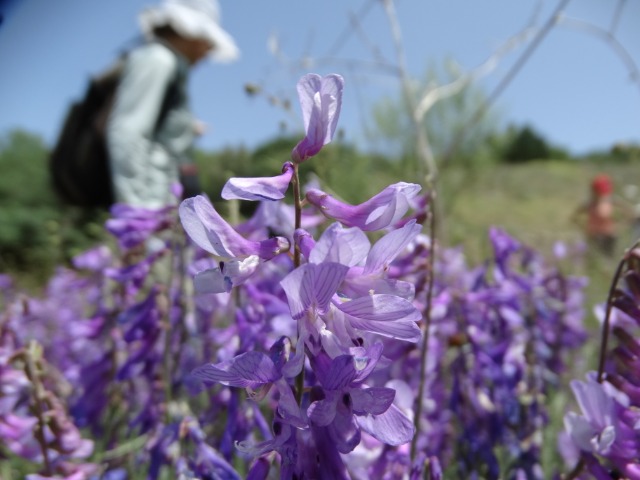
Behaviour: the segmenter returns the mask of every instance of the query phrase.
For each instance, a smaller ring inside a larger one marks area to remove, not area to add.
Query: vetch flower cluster
[[[434,194],[413,183],[397,182],[358,204],[346,204],[316,180],[312,187],[300,184],[300,168],[333,139],[341,107],[343,80],[339,75],[303,76],[298,86],[305,134],[279,172],[270,177],[231,178],[224,187],[221,197],[259,202],[253,215],[239,224],[230,225],[205,195],[187,199],[178,207],[148,210],[116,205],[106,227],[115,239],[73,258],[73,268],[58,268],[40,295],[26,295],[16,289],[9,278],[0,274],[0,435],[6,441],[0,448],[0,463],[21,478],[118,479],[144,475],[148,478],[334,478],[339,479],[544,478],[540,441],[548,421],[546,401],[559,389],[570,357],[586,338],[581,324],[583,280],[564,275],[538,253],[496,228],[489,232],[494,255],[475,268],[467,266],[461,249],[445,248],[423,232],[422,221],[434,222]],[[627,286],[616,291],[615,349],[607,354],[601,376],[572,384],[583,410],[566,416],[567,431],[575,444],[574,461],[602,478],[610,471],[636,479],[637,358],[638,267],[624,271]]]
[[[294,149],[291,162],[286,162],[280,175],[268,178],[230,178],[223,190],[223,198],[230,199],[277,201],[282,199],[290,182],[294,183],[295,231],[291,241],[295,249],[291,270],[279,283],[288,304],[289,332],[296,332],[293,337],[282,336],[271,348],[269,355],[256,351],[248,351],[222,362],[205,365],[195,369],[192,375],[206,382],[245,388],[255,398],[262,398],[273,384],[278,392],[273,424],[273,438],[254,445],[244,442],[237,447],[256,456],[279,452],[282,472],[291,472],[299,477],[317,478],[331,459],[331,470],[347,475],[339,455],[353,451],[360,444],[361,430],[388,445],[401,445],[409,442],[415,432],[411,420],[394,404],[395,390],[387,387],[368,387],[367,382],[383,356],[383,346],[376,338],[382,336],[413,342],[419,340],[421,315],[411,301],[413,292],[408,284],[388,281],[385,273],[393,259],[417,236],[422,228],[413,221],[396,230],[394,226],[410,208],[409,201],[421,190],[418,185],[404,183],[393,185],[363,204],[353,207],[316,190],[308,190],[306,200],[324,215],[337,220],[316,241],[312,232],[302,229],[302,200],[299,195],[298,164],[315,155],[332,139],[340,112],[343,81],[337,74],[324,77],[311,74],[300,79],[298,87],[306,134]],[[205,196],[185,200],[180,207],[180,216],[186,231],[198,245],[221,259],[219,267],[199,273],[195,278],[198,292],[225,292],[246,282],[261,264],[289,251],[289,240],[279,237],[248,241],[225,223]],[[390,229],[373,247],[363,232]],[[247,259],[257,258],[247,266]]]

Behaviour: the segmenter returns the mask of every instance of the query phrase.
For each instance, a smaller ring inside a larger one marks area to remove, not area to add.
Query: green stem
[[[164,308],[162,315],[162,325],[164,328],[164,338],[163,369],[162,376],[164,384],[165,402],[165,419],[168,424],[170,421],[169,406],[173,398],[172,383],[172,360],[175,365],[176,360],[172,358],[171,343],[172,338],[171,317],[171,288],[174,281],[174,275],[176,256],[176,251],[179,247],[177,240],[179,234],[180,224],[176,213],[169,246],[169,258],[167,261],[169,268],[165,291],[159,294],[158,298],[166,298],[166,303],[160,306]]]
[[[24,370],[27,377],[32,384],[34,388],[33,411],[38,421],[37,430],[33,433],[39,445],[43,456],[44,469],[44,473],[47,477],[52,474],[51,464],[49,458],[47,444],[44,431],[47,422],[45,416],[42,404],[46,396],[46,392],[39,378],[38,363],[41,353],[40,346],[32,340],[25,352],[24,358],[25,362]]]
[[[577,478],[581,473],[585,466],[585,463],[583,458],[581,458],[572,471],[568,473],[566,477],[563,477],[563,480],[573,480]]]
[[[294,164],[293,187],[294,202],[295,214],[295,230],[301,228],[302,205],[302,201],[300,191],[300,186],[298,164]],[[299,245],[294,241],[294,268],[299,267],[301,262],[300,257],[300,252]]]
[[[302,201],[300,191],[300,185],[298,164],[294,162],[293,188],[295,215],[295,231],[301,227],[302,205]],[[295,395],[298,405],[301,405],[304,386],[304,357],[301,371],[296,378],[295,383]],[[298,244],[294,240],[294,268],[298,268],[301,263],[301,252]],[[299,325],[298,328],[298,341],[295,348],[304,348],[304,346],[300,344]]]
[[[606,353],[610,331],[610,316],[612,308],[613,298],[616,287],[627,259],[626,260],[626,255],[619,263],[618,265],[610,287],[607,300],[605,317],[603,322],[601,340],[597,378],[598,383],[602,383],[604,378],[604,371],[606,359]]]
[[[435,227],[436,229],[435,200],[436,196],[432,186],[429,203],[430,219],[429,227],[430,233],[430,239],[428,265],[428,281],[426,302],[425,309],[425,316],[424,333],[420,355],[420,375],[419,386],[416,398],[416,405],[414,421],[415,433],[411,443],[410,457],[412,464],[415,460],[418,439],[420,431],[420,419],[422,414],[423,404],[422,400],[426,379],[427,356],[431,321],[431,310],[433,294],[435,254]]]

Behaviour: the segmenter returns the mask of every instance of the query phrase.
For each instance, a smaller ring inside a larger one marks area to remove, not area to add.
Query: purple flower
[[[368,253],[363,267],[356,266],[351,268],[344,283],[344,292],[351,296],[364,295],[372,291],[381,294],[393,294],[409,300],[414,296],[414,286],[411,282],[388,278],[391,264],[397,256],[407,249],[407,248],[421,232],[422,226],[412,220],[399,229],[391,231],[377,241]]]
[[[246,239],[237,232],[218,214],[213,206],[206,197],[200,195],[185,200],[180,204],[179,212],[182,223],[187,233],[196,244],[210,253],[225,258],[235,258],[256,255],[264,260],[268,260],[281,253],[288,251],[290,245],[288,239],[281,237],[276,237],[260,241],[254,241]]]
[[[207,364],[197,368],[192,372],[192,376],[208,384],[217,383],[228,386],[244,388],[256,399],[264,397],[273,383],[276,387],[280,395],[278,408],[277,410],[283,420],[296,427],[301,428],[306,425],[290,387],[284,378],[283,373],[288,373],[286,363],[289,359],[289,341],[282,337],[271,347],[270,356],[263,353],[255,351],[246,352],[231,359],[215,364]]]
[[[261,177],[243,178],[235,177],[228,180],[221,193],[222,198],[228,200],[235,199],[255,201],[268,200],[279,200],[283,198],[288,187],[294,172],[293,163],[287,162],[283,165],[282,174],[274,177]]]
[[[337,303],[336,307],[339,312],[334,313],[336,323],[341,320],[349,325],[348,327],[370,332],[389,337],[411,342],[418,342],[422,337],[421,331],[417,324],[422,318],[421,314],[408,300],[394,295],[382,294],[374,294],[361,297],[341,303]],[[342,319],[340,313],[345,316]]]
[[[106,245],[100,245],[75,256],[72,260],[74,267],[78,269],[85,269],[98,272],[104,269],[110,265],[112,261],[112,257],[111,252]]]
[[[400,228],[390,232],[380,239],[371,247],[369,240],[358,228],[343,229],[340,224],[336,223],[328,227],[315,245],[310,240],[303,232],[298,232],[299,243],[302,251],[311,263],[336,262],[346,265],[350,267],[346,277],[341,287],[341,292],[350,298],[368,295],[372,292],[379,294],[388,294],[397,295],[410,301],[414,295],[414,288],[411,283],[400,280],[387,278],[392,261],[418,236],[422,227],[412,220]]]
[[[400,445],[406,443],[412,438],[414,431],[412,423],[392,404],[395,396],[395,390],[384,387],[367,388],[363,383],[375,367],[382,353],[382,344],[376,343],[368,350],[361,348],[351,349],[357,355],[341,355],[332,359],[324,352],[310,358],[313,370],[322,386],[322,390],[317,389],[315,396],[321,398],[311,403],[307,411],[309,418],[314,425],[327,428],[330,437],[340,453],[349,453],[360,443],[360,427],[385,444]]]
[[[575,380],[571,382],[571,387],[582,411],[582,416],[572,412],[566,413],[564,421],[566,430],[577,447],[582,451],[607,457],[611,456],[621,458],[634,458],[637,454],[636,450],[628,440],[632,438],[633,434],[620,418],[623,407],[614,397],[615,393],[613,387],[605,388],[605,385],[597,382],[594,375],[589,375],[586,382]]]
[[[310,242],[311,236],[300,231],[298,234],[302,251],[311,263],[336,262],[351,267],[358,265],[365,260],[371,248],[370,240],[362,230],[356,227],[348,228],[343,228],[340,223],[332,223],[323,233],[318,241],[314,244]]]
[[[356,226],[365,231],[373,231],[382,229],[394,224],[400,220],[410,208],[410,200],[417,195],[421,189],[420,185],[401,182],[389,186],[364,203],[354,206],[339,201],[322,191],[315,189],[310,189],[306,195],[306,199],[312,204],[318,207],[325,216],[336,219],[346,226]]]
[[[308,312],[323,314],[327,312],[332,298],[346,275],[349,267],[333,262],[328,262],[320,264],[306,264],[294,270],[282,280],[281,284],[287,295],[293,319],[299,319]]]
[[[314,330],[319,332],[324,329],[312,326],[318,316],[322,318],[330,331],[341,336],[344,344],[351,345],[350,339],[358,336],[349,332],[355,328],[380,334],[386,336],[414,342],[421,338],[421,332],[416,322],[421,320],[421,315],[412,303],[406,299],[393,294],[379,294],[370,292],[352,299],[336,296],[348,273],[350,267],[334,262],[305,264],[293,271],[282,280],[281,284],[287,296],[293,319],[305,318],[310,325],[304,329],[313,334]],[[320,247],[319,257],[341,259],[349,261],[362,258],[362,252],[360,247],[353,250],[329,246],[325,249],[321,240],[314,249]],[[381,258],[390,258],[386,255],[394,249],[384,248],[382,254],[374,261],[375,265],[382,264]],[[414,225],[408,225],[404,228],[410,230]],[[309,256],[314,259],[313,250]]]
[[[38,422],[37,418],[33,417],[23,417],[9,413],[5,415],[0,415],[0,436],[3,440],[4,445],[12,452],[17,455],[30,459],[36,459],[40,453],[38,446],[33,436],[33,432]]]
[[[116,204],[110,209],[113,217],[106,221],[105,227],[108,231],[117,238],[119,246],[124,249],[128,249],[136,246],[142,243],[155,233],[163,230],[169,227],[173,220],[173,213],[176,208],[171,206],[156,210],[130,206],[123,204]]]
[[[307,74],[299,80],[297,87],[300,103],[302,110],[304,126],[306,135],[296,146],[292,152],[292,159],[294,163],[300,163],[317,154],[323,146],[331,142],[335,131],[341,108],[344,80],[340,75],[332,74],[322,77],[316,74]]]

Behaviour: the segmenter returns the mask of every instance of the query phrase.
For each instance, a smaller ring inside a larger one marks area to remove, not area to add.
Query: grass
[[[441,242],[448,246],[462,245],[470,264],[474,265],[491,255],[488,233],[489,226],[499,226],[519,240],[541,252],[552,261],[557,261],[553,254],[554,246],[558,240],[576,248],[585,242],[583,233],[571,218],[576,208],[587,200],[592,177],[601,171],[611,175],[617,193],[627,184],[640,184],[640,176],[637,172],[638,164],[618,163],[597,164],[572,161],[546,161],[515,165],[490,166],[473,172],[450,170],[446,171],[438,187],[441,200],[441,227],[438,233]],[[633,237],[631,224],[620,219],[617,251],[613,257],[607,257],[596,251],[585,250],[561,261],[559,265],[566,274],[587,277],[589,281],[585,291],[585,325],[591,335],[579,353],[572,360],[571,369],[562,380],[562,386],[547,399],[550,422],[545,430],[542,453],[542,463],[546,475],[550,476],[552,472],[567,470],[557,452],[557,434],[564,429],[563,418],[568,410],[575,409],[569,383],[572,378],[584,378],[584,373],[597,368],[600,338],[600,326],[593,312],[594,306],[605,302],[617,264],[625,249],[632,245],[637,239]]]
[[[442,240],[447,246],[462,245],[471,263],[476,263],[491,253],[487,233],[489,226],[499,226],[522,242],[537,249],[551,259],[555,243],[560,241],[577,248],[584,242],[583,234],[571,218],[576,208],[588,198],[590,180],[597,172],[605,172],[611,175],[618,190],[624,185],[640,181],[637,171],[638,166],[631,163],[611,163],[603,165],[573,161],[546,161],[515,165],[503,165],[487,167],[471,174],[453,170],[447,171],[439,187],[442,199],[444,223],[441,230]],[[604,301],[618,260],[626,248],[633,243],[631,224],[620,221],[616,255],[610,259],[597,252],[587,251],[562,263],[565,273],[588,277],[587,298],[588,307]]]

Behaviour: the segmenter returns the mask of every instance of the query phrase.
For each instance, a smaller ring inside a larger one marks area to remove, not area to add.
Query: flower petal
[[[381,322],[404,321],[411,321],[415,322],[420,321],[422,317],[420,313],[412,303],[405,299],[394,295],[378,294],[373,294],[357,298],[337,305],[339,309],[345,313],[354,317],[366,320]]]
[[[422,332],[415,322],[393,321],[395,322],[377,322],[358,319],[354,317],[347,316],[352,327],[364,331],[370,332],[391,338],[416,343],[422,338]]]
[[[365,259],[371,247],[370,242],[365,233],[358,228],[343,228],[341,223],[334,223],[325,230],[308,257],[311,263],[334,262],[343,264],[351,267],[357,265]]]
[[[275,382],[275,384],[280,394],[278,402],[278,412],[285,422],[297,428],[303,428],[307,426],[307,422],[304,419],[297,401],[296,400],[290,387],[283,377]]]
[[[389,186],[364,203],[354,206],[341,202],[324,192],[316,189],[310,189],[306,195],[306,199],[312,204],[318,207],[325,216],[335,219],[347,226],[356,226],[366,231],[380,230],[389,226],[400,220],[410,207],[409,200],[415,196],[421,189],[420,185],[401,182]]]
[[[303,256],[308,259],[315,246],[315,241],[313,237],[310,233],[303,229],[300,228],[295,230],[294,235],[294,244],[298,246]]]
[[[334,263],[324,263],[319,265],[313,264],[306,264],[299,267],[287,275],[281,282],[288,299],[291,312],[294,319],[299,319],[309,310],[314,309],[321,313],[325,313],[331,299],[344,279],[348,270],[347,266]]]
[[[292,178],[294,170],[293,166],[290,162],[286,162],[283,167],[283,171],[280,175],[272,177],[260,177],[242,178],[238,177],[230,178],[225,185],[221,193],[222,198],[227,200],[236,199],[253,201],[272,200],[279,200],[283,198]]]
[[[356,420],[360,428],[382,442],[386,444],[395,446],[404,444],[410,441],[413,437],[415,430],[413,423],[395,405],[391,405],[384,413],[377,415],[355,416]]]
[[[336,413],[336,404],[335,399],[331,398],[332,399],[325,399],[311,403],[307,410],[308,417],[316,426],[327,426],[334,420]]]
[[[281,374],[277,370],[272,360],[266,355],[260,352],[254,351],[249,351],[227,361],[216,364],[209,364],[201,366],[192,371],[192,376],[206,383],[220,383],[227,386],[256,388],[267,383],[271,383],[280,378]]]
[[[361,433],[356,422],[357,417],[352,414],[351,409],[346,407],[342,402],[339,402],[334,421],[327,427],[328,434],[333,441],[337,449],[340,453],[347,454],[354,450],[356,446],[360,443],[361,437]]]
[[[182,223],[187,233],[198,246],[211,253],[225,258],[244,257],[257,254],[260,258],[267,260],[289,249],[290,245],[287,239],[282,237],[276,237],[258,242],[245,239],[228,224],[218,213],[206,197],[200,195],[184,200],[180,205],[179,212]]]
[[[214,268],[205,270],[198,273],[194,276],[194,283],[195,293],[200,294],[208,294],[227,293],[231,291],[232,287],[231,279],[222,274],[220,268]]]
[[[327,390],[341,390],[349,386],[356,377],[357,373],[354,363],[354,357],[351,355],[342,355],[332,359],[332,360],[327,371],[322,372],[318,371],[316,372],[323,387]]]
[[[379,415],[385,412],[392,404],[395,397],[395,390],[389,388],[377,387],[362,389],[351,389],[350,392],[353,408],[353,412],[357,415],[369,414],[374,415]]]
[[[376,272],[385,271],[392,260],[404,250],[422,230],[422,226],[412,220],[403,227],[388,233],[374,244],[370,251],[364,268],[363,275],[367,275]]]
[[[305,136],[294,148],[292,152],[292,160],[299,164],[308,158],[317,154],[323,146],[331,141],[335,132],[342,102],[342,93],[344,82],[340,75],[333,74],[322,77],[316,74],[307,74],[300,79],[297,88],[302,112],[305,131]]]

